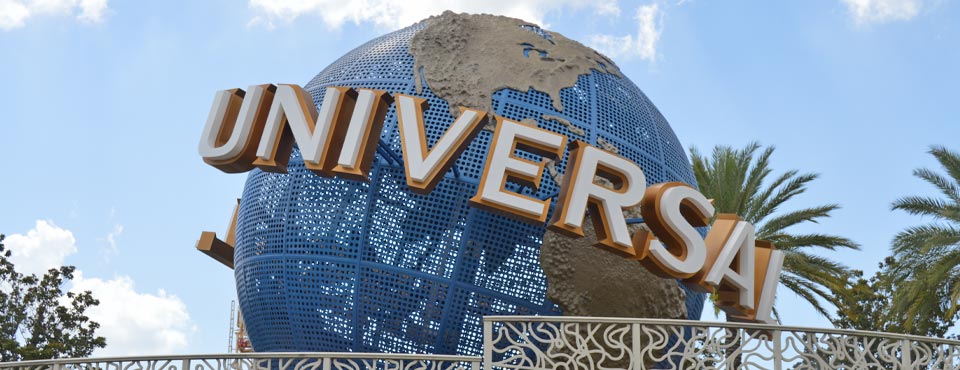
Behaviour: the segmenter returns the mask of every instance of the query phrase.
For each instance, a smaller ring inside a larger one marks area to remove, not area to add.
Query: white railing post
[[[633,323],[631,326],[631,331],[632,349],[631,349],[633,360],[632,359],[634,369],[644,369],[643,359],[641,355],[640,330],[640,323]]]
[[[322,363],[322,370],[331,370],[331,358],[329,357],[324,357]]]
[[[901,369],[911,369],[912,367],[911,350],[910,343],[908,339],[901,339]]]
[[[484,318],[483,323],[483,368],[488,370],[492,368],[492,352],[493,348],[492,327],[492,322]]]
[[[182,370],[190,370],[190,360],[189,358],[185,358],[182,360],[181,369]],[[224,362],[226,366],[227,360],[224,361]],[[56,369],[54,370],[58,370],[60,369]],[[229,369],[224,369],[227,370]]]
[[[774,370],[782,370],[783,355],[782,338],[781,331],[777,330],[772,330],[771,332],[773,343],[773,350]]]

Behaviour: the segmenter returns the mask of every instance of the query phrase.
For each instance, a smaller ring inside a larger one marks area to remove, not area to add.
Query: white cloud
[[[106,235],[106,240],[108,247],[106,252],[109,254],[118,254],[119,252],[117,245],[116,239],[122,234],[124,229],[122,224],[115,224],[113,230]]]
[[[437,15],[446,10],[474,13],[491,13],[518,18],[543,25],[544,14],[566,8],[574,10],[589,8],[597,15],[619,15],[619,8],[615,0],[596,1],[582,0],[491,0],[487,1],[465,0],[364,0],[343,1],[339,0],[249,0],[249,6],[259,14],[247,24],[251,26],[261,25],[269,29],[274,27],[274,20],[290,21],[302,15],[318,15],[329,28],[337,28],[347,21],[357,24],[371,23],[377,26],[393,29],[407,26],[431,15]]]
[[[89,309],[87,313],[90,319],[102,325],[96,332],[107,339],[107,347],[96,351],[95,356],[169,354],[187,348],[189,335],[196,330],[191,320],[185,304],[176,296],[159,289],[155,294],[136,292],[134,281],[126,275],[107,280],[86,277],[79,268],[74,274],[70,291],[76,292],[91,291],[100,304]],[[4,244],[12,253],[11,260],[19,272],[41,274],[52,268],[62,266],[66,257],[77,252],[76,239],[71,231],[58,227],[50,221],[38,220],[33,229],[23,234],[12,234],[4,240]],[[116,248],[116,239],[123,231],[122,225],[117,224],[106,239],[111,248]]]
[[[81,22],[93,24],[100,23],[103,21],[108,9],[107,0],[80,0],[79,6],[81,11],[77,18]]]
[[[90,308],[87,312],[90,319],[101,324],[96,334],[106,337],[107,347],[96,351],[95,356],[121,356],[167,354],[178,352],[187,348],[189,335],[196,330],[191,320],[185,304],[176,296],[168,293],[161,289],[154,294],[136,292],[133,280],[127,276],[122,276],[109,280],[104,280],[97,278],[86,278],[83,273],[78,271],[75,275],[71,291],[80,292],[89,290],[101,302],[98,306]]]
[[[905,21],[914,18],[919,12],[921,5],[921,0],[841,0],[846,6],[855,23],[859,25],[879,24],[894,21]]]
[[[79,10],[76,16],[77,20],[83,23],[91,24],[102,23],[108,11],[108,0],[0,0],[0,30],[10,30],[26,26],[27,19],[39,15],[62,16],[74,15]]]
[[[72,233],[68,230],[57,227],[51,221],[43,220],[37,220],[34,229],[30,230],[25,234],[14,234],[7,237],[4,243],[12,253],[11,260],[19,272],[26,274],[32,274],[43,275],[48,269],[62,266],[66,257],[77,252],[76,241]]]
[[[70,0],[29,0],[25,2],[33,12],[44,14],[68,14],[76,4],[76,1]]]
[[[25,5],[18,1],[14,0],[0,0],[0,29],[9,30],[25,26],[25,20],[29,17],[30,13],[29,9]]]
[[[638,6],[634,19],[637,21],[637,33],[620,36],[601,34],[590,36],[589,43],[592,47],[612,58],[625,58],[638,57],[643,60],[655,62],[657,57],[657,47],[662,31],[662,20],[663,12],[657,3]]]
[[[599,1],[593,4],[595,13],[600,16],[608,16],[619,17],[620,13],[619,5],[616,1],[600,2]]]

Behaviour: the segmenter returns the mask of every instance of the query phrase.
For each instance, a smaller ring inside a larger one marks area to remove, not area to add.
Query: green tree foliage
[[[61,290],[64,282],[73,278],[74,266],[65,266],[50,270],[41,277],[18,273],[9,259],[12,253],[1,244],[5,236],[0,235],[0,362],[69,357],[85,357],[90,355],[94,349],[105,347],[105,338],[94,335],[99,324],[88,319],[84,312],[90,307],[99,304],[89,291],[78,294]]]
[[[860,249],[857,243],[843,237],[818,233],[793,233],[788,230],[793,226],[806,223],[818,223],[840,207],[836,203],[778,213],[787,202],[805,191],[807,184],[816,179],[818,175],[793,170],[774,176],[769,164],[774,147],[761,148],[758,143],[752,143],[739,150],[728,146],[716,146],[709,158],[695,149],[691,150],[693,169],[701,192],[708,198],[713,198],[717,213],[731,213],[739,215],[756,227],[757,239],[768,240],[785,253],[781,284],[805,299],[821,314],[831,317],[819,299],[834,303],[836,299],[832,292],[843,287],[849,272],[848,268],[840,263],[815,254],[816,249],[834,250],[838,248]]]
[[[896,267],[896,263],[893,257],[888,257],[879,264],[879,269],[871,278],[865,278],[862,271],[854,270],[850,276],[846,288],[836,292],[837,302],[837,317],[831,321],[837,328],[889,332],[928,336],[942,337],[952,325],[951,321],[946,319],[942,307],[929,312],[933,315],[906,319],[899,313],[893,312],[895,282],[891,269]]]
[[[904,211],[912,215],[923,216],[932,222],[906,228],[895,236],[892,247],[894,262],[890,267],[894,285],[893,310],[897,315],[907,318],[944,318],[949,321],[957,316],[960,298],[960,155],[941,146],[931,147],[929,152],[940,164],[945,173],[923,168],[913,171],[915,176],[934,186],[940,192],[935,196],[908,196],[897,199],[892,205],[892,209]],[[925,326],[930,320],[908,320],[904,321],[906,330],[924,332],[932,329]]]

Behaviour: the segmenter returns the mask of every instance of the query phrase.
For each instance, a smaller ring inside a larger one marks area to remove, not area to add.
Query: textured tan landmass
[[[597,240],[592,223],[588,218],[583,227],[585,236],[576,240],[550,231],[545,234],[541,250],[540,261],[548,281],[547,296],[561,307],[566,316],[594,316],[687,319],[684,292],[674,279],[664,279],[652,274],[637,261],[629,260],[607,251],[591,246]],[[639,217],[638,210],[629,210],[626,217]],[[635,231],[636,226],[631,226],[631,231]]]
[[[592,246],[596,239],[591,220],[587,219],[583,227],[585,237],[574,239],[549,231],[545,234],[541,252],[540,261],[548,281],[547,297],[559,305],[566,316],[585,316],[686,319],[685,293],[674,279],[663,279],[654,275],[636,261],[628,260],[612,253]],[[596,364],[603,359],[602,368],[623,369],[633,368],[630,356],[619,358],[609,358],[610,354],[618,354],[621,349],[609,347],[607,343],[601,341],[599,348],[588,345],[588,350],[582,347],[571,348],[560,343],[578,343],[577,338],[591,337],[590,330],[606,331],[602,326],[598,328],[578,327],[576,332],[565,332],[565,341],[554,342],[547,352],[576,356],[589,355]],[[646,338],[641,336],[641,343],[635,345],[632,339],[627,339],[623,345],[647,348]],[[644,368],[653,368],[656,362],[650,357],[644,357]],[[639,207],[625,212],[628,218],[639,217]],[[662,356],[659,351],[654,351],[652,357]],[[635,231],[639,226],[631,226],[631,232]]]
[[[619,148],[615,145],[614,144],[607,141],[602,138],[598,137],[597,139],[597,143],[600,148],[614,154],[619,154]]]
[[[538,123],[535,119],[531,118],[526,118],[519,123],[521,123],[528,126],[534,127],[538,127],[539,124]]]
[[[541,118],[545,120],[552,120],[557,122],[565,126],[573,134],[581,136],[585,135],[585,132],[581,129],[572,124],[570,121],[558,116],[543,114]]]
[[[519,91],[537,90],[549,95],[556,110],[562,111],[560,90],[574,85],[580,75],[587,74],[593,70],[620,75],[618,67],[607,57],[579,43],[554,32],[543,31],[549,39],[521,26],[540,27],[519,19],[483,14],[458,14],[448,11],[441,15],[425,19],[426,26],[410,40],[409,51],[414,57],[414,73],[417,92],[422,92],[420,72],[433,93],[448,102],[452,114],[457,117],[459,105],[492,113],[492,94],[507,87]],[[526,49],[529,56],[523,56]]]

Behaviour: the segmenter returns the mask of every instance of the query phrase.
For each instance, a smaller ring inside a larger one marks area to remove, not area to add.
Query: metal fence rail
[[[887,333],[735,323],[720,323],[677,320],[571,317],[494,316],[484,318],[484,364],[487,369],[759,369],[960,369],[960,341]]]
[[[106,358],[43,360],[0,363],[0,370],[268,370],[360,370],[373,369],[396,370],[480,370],[480,358],[471,356],[420,355],[410,354],[360,353],[250,353],[240,354],[124,357]]]

